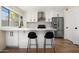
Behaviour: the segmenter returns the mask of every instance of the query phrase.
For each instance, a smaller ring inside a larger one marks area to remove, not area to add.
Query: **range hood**
[[[46,17],[45,19],[45,13],[43,11],[39,11],[38,14],[38,21],[45,21]]]

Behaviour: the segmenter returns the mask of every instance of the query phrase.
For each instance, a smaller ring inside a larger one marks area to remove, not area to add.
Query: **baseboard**
[[[20,47],[12,46],[6,46],[6,48],[18,48]]]
[[[68,39],[64,39],[67,40],[71,41],[73,45],[79,46],[79,44],[77,44],[72,41]]]

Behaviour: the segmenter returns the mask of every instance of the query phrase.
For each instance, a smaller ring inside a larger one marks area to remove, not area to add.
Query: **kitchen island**
[[[44,36],[46,32],[51,31],[53,32],[57,30],[56,29],[50,28],[41,29],[35,28],[16,28],[12,27],[14,28],[7,27],[9,28],[5,27],[7,28],[2,27],[1,29],[0,27],[0,31],[1,31],[5,32],[6,36],[6,40],[5,38],[6,42],[6,46],[9,47],[14,47],[23,48],[27,48],[28,40],[28,33],[32,31],[36,33],[37,35],[38,42],[39,46],[37,47],[42,48],[43,48],[44,40]],[[31,41],[32,44],[36,44],[35,43],[34,39],[33,41]],[[47,43],[50,43],[50,41],[47,41]],[[32,46],[32,48],[35,48],[35,46]],[[48,47],[49,47],[49,46],[48,45]]]

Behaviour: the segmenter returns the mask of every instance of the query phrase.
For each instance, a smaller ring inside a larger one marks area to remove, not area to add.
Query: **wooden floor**
[[[55,40],[55,52],[54,51],[53,47],[52,49],[50,48],[46,48],[46,53],[74,53],[79,53],[79,46],[74,44],[70,41],[65,39],[57,38]],[[7,48],[3,50],[2,53],[27,53],[27,49],[23,48],[22,49],[16,48]],[[44,53],[44,49],[43,48],[39,48],[38,51],[38,53]],[[29,53],[37,53],[35,48],[32,48]]]

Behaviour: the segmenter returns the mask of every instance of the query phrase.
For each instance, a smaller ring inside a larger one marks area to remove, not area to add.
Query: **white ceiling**
[[[52,9],[57,11],[61,11],[66,7],[64,6],[18,6],[18,8],[19,8],[26,12],[27,10],[32,9]]]

